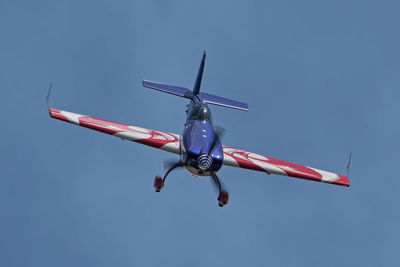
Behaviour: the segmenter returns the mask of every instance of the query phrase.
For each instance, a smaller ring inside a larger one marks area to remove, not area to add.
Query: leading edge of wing
[[[247,169],[265,172],[269,174],[275,174],[304,179],[327,183],[349,187],[350,186],[350,182],[347,176],[337,174],[317,169],[297,164],[284,161],[269,157],[246,151],[225,146],[223,146],[224,156],[223,164],[225,165]]]
[[[180,135],[169,133],[161,131],[157,131],[139,127],[105,120],[66,111],[50,108],[49,111],[52,118],[67,122],[114,136],[139,143],[173,153],[180,154]]]

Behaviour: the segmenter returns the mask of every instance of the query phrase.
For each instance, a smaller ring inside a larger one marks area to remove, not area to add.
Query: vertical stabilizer
[[[200,66],[196,80],[193,91],[193,95],[195,96],[199,94],[202,79],[204,67],[206,55],[206,53],[204,50]]]

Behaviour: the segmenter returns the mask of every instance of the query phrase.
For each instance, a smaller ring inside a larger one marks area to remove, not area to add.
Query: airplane
[[[126,124],[109,121],[66,111],[50,108],[49,99],[52,85],[50,87],[46,99],[51,118],[57,119],[124,139],[179,155],[179,159],[174,162],[165,162],[167,170],[163,177],[156,175],[154,182],[154,190],[159,193],[164,186],[168,175],[176,168],[183,168],[193,175],[199,177],[211,177],[219,192],[217,200],[220,207],[225,206],[229,200],[229,194],[222,186],[217,174],[223,165],[231,166],[273,174],[292,177],[349,187],[350,183],[348,176],[351,154],[347,166],[347,176],[337,174],[280,160],[270,157],[222,145],[221,139],[224,132],[223,128],[213,126],[213,121],[209,104],[217,105],[238,110],[248,111],[248,104],[210,94],[200,91],[206,56],[204,51],[193,90],[146,80],[142,80],[143,86],[152,89],[191,100],[186,109],[187,118],[182,135],[143,128]]]

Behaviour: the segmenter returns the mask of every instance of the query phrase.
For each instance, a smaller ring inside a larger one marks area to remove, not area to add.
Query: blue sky
[[[400,216],[398,210],[400,183],[395,170],[399,162],[399,98],[400,68],[399,5],[397,1],[190,1],[13,1],[1,0],[0,5],[0,122],[0,266],[397,266]],[[141,78],[189,87],[193,85],[203,49],[208,55],[201,90],[249,103],[250,111],[244,112],[212,107],[215,123],[227,129],[223,144],[273,157],[343,174],[349,152],[353,152],[350,189],[226,167],[221,170],[220,177],[230,191],[230,203],[222,209],[217,206],[216,193],[207,179],[196,179],[181,170],[170,176],[162,193],[156,194],[152,187],[154,176],[163,173],[163,160],[175,157],[164,152],[50,119],[44,99],[50,81],[54,82],[52,105],[57,108],[148,128],[181,133],[185,117],[185,100],[142,88]]]

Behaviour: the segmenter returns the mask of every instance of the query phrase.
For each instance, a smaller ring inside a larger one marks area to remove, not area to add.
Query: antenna
[[[51,81],[50,88],[49,86],[48,92],[46,96],[46,100],[48,107],[49,111],[50,109],[49,100],[50,96],[53,83]]]
[[[352,154],[353,153],[350,153],[348,161],[346,168],[347,168],[347,176],[349,179],[349,171],[351,162]]]

